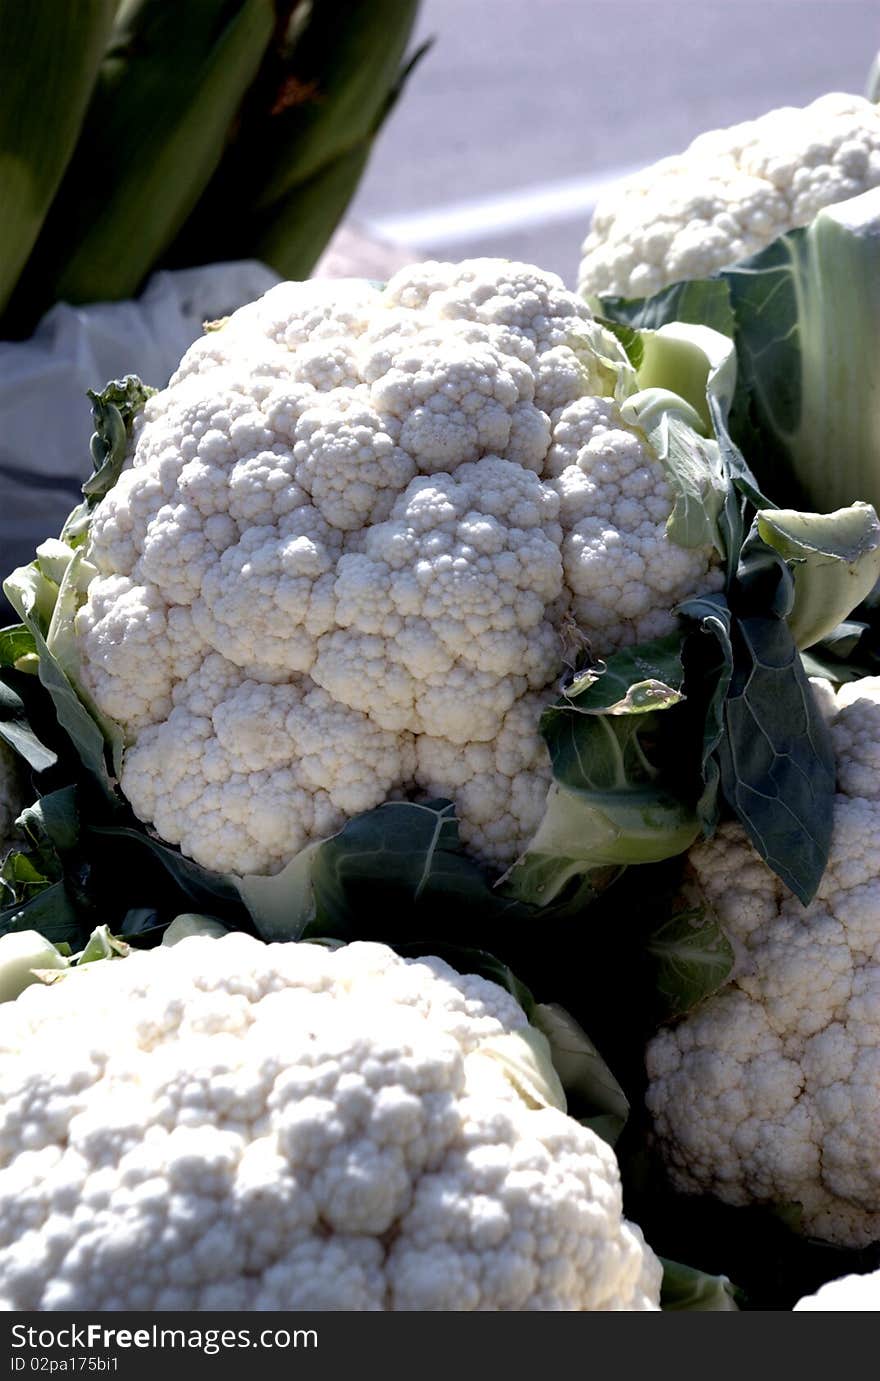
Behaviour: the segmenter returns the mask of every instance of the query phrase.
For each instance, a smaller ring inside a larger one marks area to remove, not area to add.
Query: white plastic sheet
[[[156,387],[164,386],[188,346],[201,334],[204,322],[220,318],[268,290],[279,278],[272,270],[257,262],[247,261],[155,274],[138,300],[73,307],[59,303],[46,314],[33,336],[25,342],[0,342],[0,577],[31,558],[37,542],[57,534],[69,511],[81,497],[80,488],[90,472],[91,411],[86,389],[99,389],[109,380],[132,372]]]

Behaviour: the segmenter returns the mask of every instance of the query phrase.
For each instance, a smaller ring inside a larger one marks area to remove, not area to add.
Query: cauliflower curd
[[[864,1274],[851,1274],[831,1281],[821,1286],[814,1294],[801,1298],[794,1306],[794,1311],[807,1312],[880,1312],[880,1270]]]
[[[529,1027],[522,1009],[506,991],[479,977],[458,975],[439,959],[403,960],[381,945],[356,944],[334,951],[306,944],[272,944],[237,935],[190,938],[25,993],[0,1009],[0,1310],[657,1311],[662,1265],[622,1215],[618,1168],[612,1149],[562,1111],[519,1089],[503,1056]]]
[[[759,251],[789,230],[809,224],[822,208],[852,198],[880,184],[880,106],[858,95],[830,92],[803,108],[783,107],[753,120],[699,135],[683,153],[666,158],[620,183],[598,202],[582,252],[578,287],[585,293],[646,297],[677,281],[704,277]]]
[[[659,1034],[648,1047],[648,1106],[675,1185],[685,1191],[709,1192],[729,1203],[763,1202],[802,1205],[804,1232],[842,1246],[863,1247],[880,1236],[880,735],[880,677],[845,684],[835,696],[827,682],[816,686],[831,723],[838,778],[831,857],[815,900],[804,909],[756,855],[738,825],[724,824],[713,840],[691,850],[690,862],[738,955],[733,982],[678,1025]]]
[[[275,873],[304,846],[393,795],[452,796],[460,806],[462,839],[476,857],[499,868],[512,863],[540,823],[550,772],[536,719],[563,667],[563,628],[574,619],[600,654],[671,630],[676,602],[722,582],[713,550],[676,546],[665,534],[673,499],[660,464],[641,431],[623,421],[614,393],[625,396],[628,366],[618,345],[554,275],[500,259],[425,264],[402,270],[383,290],[364,281],[284,283],[237,313],[190,348],[167,388],[146,403],[122,477],[96,509],[87,557],[99,572],[77,617],[84,683],[102,711],[123,726],[128,744],[120,783],[138,816],[204,866],[236,873]]]

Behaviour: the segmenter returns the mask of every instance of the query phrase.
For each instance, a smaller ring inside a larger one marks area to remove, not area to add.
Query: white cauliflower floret
[[[546,470],[560,499],[560,520],[565,536],[561,547],[567,588],[571,594],[571,610],[579,626],[594,632],[599,645],[620,646],[665,635],[676,628],[672,608],[700,583],[705,590],[720,589],[724,580],[720,570],[706,570],[705,552],[664,542],[664,531],[673,503],[672,493],[644,436],[621,418],[619,406],[611,399],[585,396],[553,413],[553,443],[548,453]]]
[[[279,869],[313,838],[323,838],[341,828],[347,817],[378,805],[392,793],[399,782],[412,779],[415,758],[411,736],[387,732],[365,715],[340,704],[310,682],[273,684],[241,679],[238,669],[212,653],[199,675],[178,689],[175,705],[166,720],[146,728],[126,755],[121,782],[136,814],[153,822],[160,835],[193,857],[222,856],[231,872],[246,873]],[[154,770],[157,759],[165,764],[161,779]]]
[[[559,644],[544,611],[562,591],[556,497],[533,473],[491,455],[448,474],[416,478],[395,505],[388,522],[369,529],[364,552],[343,556],[337,565],[335,622],[340,631],[321,641],[311,676],[340,702],[360,707],[385,728],[444,736],[456,743],[493,738],[505,710],[528,685],[545,686],[559,666]],[[369,674],[352,677],[350,629],[356,650],[371,664]],[[393,684],[393,699],[385,688]]]
[[[228,545],[204,576],[198,597],[192,603],[192,622],[204,645],[221,650],[226,657],[248,671],[279,675],[310,671],[316,655],[316,638],[334,628],[336,563],[341,551],[341,538],[310,504],[283,516],[276,525],[249,526],[235,543]]]
[[[530,406],[535,389],[532,371],[518,359],[511,358],[491,344],[473,344],[450,327],[448,334],[431,330],[426,343],[418,335],[406,338],[397,352],[390,352],[384,340],[385,371],[370,384],[370,400],[380,413],[398,419],[400,444],[423,473],[453,470],[460,464],[494,452],[504,453],[509,441],[513,418],[523,402]]]
[[[619,294],[629,297],[649,296],[676,281],[703,277],[755,253],[792,228],[807,225],[821,209],[880,185],[880,107],[863,97],[830,92],[804,108],[784,107],[742,124],[702,134],[680,155],[669,157],[622,182],[599,201],[582,252],[578,286],[585,294]]]
[[[477,859],[501,868],[507,860],[508,839],[533,836],[541,821],[551,778],[550,764],[538,727],[543,697],[527,694],[508,711],[497,734],[488,742],[453,743],[446,739],[421,735],[417,741],[418,762],[414,780],[431,797],[450,790],[462,815],[460,830],[463,843]]]
[[[294,451],[297,478],[310,495],[316,508],[334,528],[350,532],[387,518],[396,498],[416,473],[416,458],[397,443],[401,429],[375,410],[364,387],[334,392],[310,406],[301,416],[296,427]]]
[[[190,606],[168,604],[158,589],[150,584],[134,585],[129,576],[109,575],[92,580],[89,590],[91,628],[90,647],[90,682],[105,714],[126,724],[130,732],[148,726],[171,711],[173,687],[197,672],[210,649],[196,633]],[[122,646],[130,674],[123,681],[115,671]]]
[[[647,1048],[650,1083],[647,1100],[673,1183],[684,1191],[709,1191],[728,1203],[800,1203],[806,1232],[842,1246],[862,1246],[880,1237],[880,877],[877,849],[880,825],[880,677],[846,684],[837,694],[831,729],[838,766],[830,862],[814,902],[804,909],[754,853],[738,824],[724,824],[714,839],[691,850],[691,865],[736,951],[733,982],[678,1025],[660,1033]],[[823,705],[828,706],[828,683],[819,687]]]
[[[290,351],[315,341],[327,341],[331,347],[339,342],[357,339],[367,331],[382,297],[382,289],[367,281],[359,279],[332,280],[316,280],[282,283],[258,300],[235,313],[233,319],[248,331],[255,326],[256,334],[276,341]]]
[[[267,945],[235,933],[220,939],[193,937],[90,972],[87,1005],[75,980],[26,992],[0,1010],[0,1073],[0,1308],[15,1310],[651,1311],[659,1309],[660,1263],[622,1214],[618,1170],[612,1149],[558,1108],[521,1093],[492,1052],[522,1041],[526,1016],[510,995],[484,978],[459,976],[439,959],[402,960],[381,945],[355,944],[333,952],[305,944]]]
[[[99,571],[76,618],[84,685],[127,738],[121,782],[138,816],[209,869],[266,873],[281,869],[293,852],[389,797],[429,791],[456,799],[464,837],[483,861],[504,869],[527,847],[550,770],[536,719],[563,672],[563,629],[575,618],[598,656],[670,629],[676,602],[720,583],[717,554],[708,546],[685,550],[665,535],[673,496],[646,438],[623,422],[615,398],[636,388],[622,350],[558,278],[528,265],[483,259],[407,267],[381,291],[357,282],[281,284],[192,347],[169,385],[145,404],[121,478],[95,510],[87,558]],[[492,765],[493,743],[526,703],[537,717],[523,741],[520,771]],[[326,742],[306,748],[303,725],[311,714]],[[239,710],[258,703],[265,715],[253,733]]]
[[[816,1293],[802,1298],[793,1306],[794,1311],[809,1312],[875,1312],[880,1311],[880,1270],[864,1274],[851,1274],[831,1281],[820,1287]]]

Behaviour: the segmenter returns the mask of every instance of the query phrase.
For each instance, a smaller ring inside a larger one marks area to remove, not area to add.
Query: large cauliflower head
[[[826,682],[817,688],[829,716],[837,759],[838,786],[830,862],[815,900],[805,910],[756,855],[738,825],[724,824],[714,839],[693,849],[689,860],[737,953],[733,982],[678,1025],[659,1034],[648,1047],[648,1104],[673,1183],[684,1191],[710,1192],[728,1203],[800,1203],[805,1232],[842,1246],[862,1246],[880,1237],[880,741],[880,677],[844,685],[835,696]]]
[[[703,277],[755,253],[792,228],[807,225],[821,209],[880,185],[880,106],[856,95],[827,93],[804,108],[784,107],[731,127],[701,134],[682,154],[668,157],[623,181],[598,202],[583,246],[578,288],[586,294],[618,294],[629,297],[648,296],[677,281]]]
[[[637,1311],[658,1309],[661,1267],[636,1228],[623,1220],[617,1163],[609,1147],[562,1111],[522,1092],[499,1055],[528,1028],[524,1013],[510,995],[487,979],[460,976],[439,959],[402,960],[382,945],[358,944],[334,951],[306,944],[267,945],[238,933],[221,939],[197,938],[71,975],[52,987],[34,987],[0,1009],[0,1306],[13,1310]]]
[[[204,866],[243,874],[276,872],[305,844],[335,831],[348,817],[404,792],[459,798],[463,840],[485,863],[506,867],[520,852],[540,822],[550,772],[537,727],[538,712],[563,668],[562,628],[575,620],[600,654],[671,630],[676,602],[721,580],[711,549],[677,547],[665,534],[673,497],[646,437],[622,418],[614,393],[630,386],[621,350],[555,275],[498,259],[424,264],[403,270],[383,289],[363,282],[283,283],[192,346],[166,389],[150,399],[138,422],[127,466],[94,515],[87,555],[98,571],[76,620],[85,687],[128,737],[121,784],[137,815]]]

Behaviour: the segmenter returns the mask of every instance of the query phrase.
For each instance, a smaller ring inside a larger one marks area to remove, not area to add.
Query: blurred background
[[[496,255],[538,263],[574,285],[580,247],[597,197],[624,174],[684,148],[695,135],[836,89],[861,93],[880,40],[880,8],[874,0],[357,0],[0,0],[0,417],[0,570],[28,560],[37,541],[60,528],[89,471],[90,389],[130,372],[161,388],[205,321],[220,319],[282,278],[360,276],[382,281],[413,258]]]
[[[603,183],[680,149],[701,131],[756,116],[782,104],[803,104],[832,89],[862,93],[871,60],[880,43],[880,5],[870,0],[618,0],[423,0],[415,37],[437,38],[382,132],[349,215],[378,236],[440,257],[495,253],[537,262],[573,283],[589,212]]]

